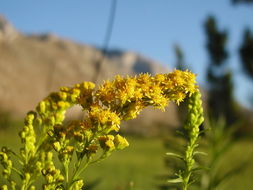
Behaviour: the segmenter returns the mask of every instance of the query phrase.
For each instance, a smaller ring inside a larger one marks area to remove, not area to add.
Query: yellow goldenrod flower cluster
[[[109,155],[112,151],[122,149],[129,145],[125,138],[116,133],[119,129],[122,120],[127,120],[136,118],[143,109],[148,106],[152,106],[159,109],[164,110],[170,101],[178,104],[188,96],[190,96],[197,91],[198,87],[196,86],[195,75],[188,71],[182,71],[176,70],[167,74],[158,74],[154,76],[147,74],[143,74],[133,77],[126,77],[116,76],[114,80],[110,81],[106,81],[100,86],[96,88],[94,83],[89,82],[85,82],[78,84],[71,88],[65,87],[61,88],[59,92],[52,93],[37,105],[36,112],[29,112],[25,120],[25,125],[20,134],[23,146],[21,149],[21,161],[23,168],[22,178],[26,179],[22,187],[25,190],[34,187],[30,184],[37,178],[36,171],[39,169],[45,177],[46,182],[43,187],[45,190],[52,189],[61,184],[67,189],[81,188],[83,181],[78,179],[83,170],[90,164],[103,159]],[[80,105],[84,113],[85,119],[66,122],[63,122],[65,117],[66,110],[74,105]],[[54,149],[64,169],[63,174],[54,165],[51,156]],[[70,175],[68,167],[74,155],[77,155],[77,160],[72,175]],[[94,154],[101,154],[97,160],[94,160]],[[45,152],[51,154],[45,157]],[[40,134],[36,134],[35,131],[40,131]]]
[[[149,74],[142,74],[138,76],[134,77],[129,77],[123,78],[118,76],[112,81],[107,81],[97,90],[96,95],[96,99],[102,102],[103,105],[108,107],[112,110],[116,112],[124,120],[133,119],[139,114],[141,110],[147,106],[153,106],[163,110],[168,105],[169,101],[179,103],[184,100],[187,95],[190,95],[195,92],[197,88],[195,80],[195,76],[192,72],[175,70],[175,71],[168,74],[158,74],[154,76],[150,76]]]

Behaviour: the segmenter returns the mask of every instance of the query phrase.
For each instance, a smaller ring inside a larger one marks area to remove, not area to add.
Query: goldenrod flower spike
[[[188,100],[188,109],[187,118],[185,122],[183,127],[186,133],[186,136],[188,141],[184,155],[180,155],[173,153],[167,153],[167,155],[174,156],[183,160],[184,164],[184,170],[176,174],[178,178],[176,179],[168,180],[168,182],[173,183],[182,183],[182,188],[183,190],[187,190],[189,187],[191,183],[193,183],[192,175],[197,168],[195,164],[195,160],[194,156],[199,153],[202,153],[194,150],[198,147],[197,142],[200,134],[200,130],[199,128],[200,126],[203,122],[204,121],[202,104],[200,91],[198,89]]]

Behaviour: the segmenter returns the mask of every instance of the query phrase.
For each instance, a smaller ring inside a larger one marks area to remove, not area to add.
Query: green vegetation
[[[164,147],[162,138],[151,138],[127,137],[129,141],[130,146],[122,151],[116,152],[110,157],[104,161],[95,165],[91,165],[87,170],[85,176],[86,181],[84,181],[85,184],[89,184],[96,181],[97,183],[94,189],[99,190],[129,190],[130,183],[133,182],[133,190],[155,190],[158,183],[157,177],[161,174],[166,174],[167,170],[164,166],[165,153],[166,151]],[[223,184],[222,184],[218,190],[234,190],[251,189],[253,184],[252,180],[253,172],[253,163],[252,159],[253,155],[253,141],[249,139],[245,139],[237,142],[232,147],[224,156],[221,161],[220,174],[224,173],[233,166],[240,165],[240,163],[249,160],[250,162],[245,170],[230,178]],[[15,127],[0,131],[0,146],[7,144],[11,149],[18,150],[19,139],[16,133],[19,129]],[[176,140],[174,144],[180,144]]]

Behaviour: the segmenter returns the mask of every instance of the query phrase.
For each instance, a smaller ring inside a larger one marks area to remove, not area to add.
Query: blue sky
[[[248,96],[249,89],[253,87],[253,82],[248,80],[243,74],[242,68],[240,66],[237,52],[242,36],[243,29],[247,26],[253,30],[253,5],[248,6],[244,5],[233,6],[229,0],[124,0],[118,0],[115,23],[109,47],[135,51],[160,62],[173,68],[175,60],[172,48],[175,43],[178,43],[184,50],[186,61],[194,71],[198,74],[199,82],[204,86],[205,71],[208,61],[208,57],[205,48],[205,38],[203,24],[208,15],[214,15],[218,20],[219,29],[220,28],[229,30],[229,37],[228,48],[230,52],[229,64],[233,70],[235,75],[236,96],[246,105]],[[98,46],[102,46],[104,39],[109,13],[111,0],[47,0],[40,1],[28,0],[1,0],[0,7],[0,14],[2,14],[19,30],[25,33],[42,33],[51,32],[63,37],[71,39],[78,42]]]

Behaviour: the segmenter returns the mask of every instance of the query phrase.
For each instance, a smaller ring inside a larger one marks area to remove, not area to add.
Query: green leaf
[[[183,137],[185,137],[186,136],[184,132],[182,131],[177,130],[176,133],[177,134]]]
[[[169,183],[182,183],[184,181],[180,178],[175,178],[177,179],[170,179],[166,181]]]
[[[208,154],[204,152],[200,151],[195,151],[193,154],[194,156],[199,154],[200,155],[207,156]]]
[[[201,166],[194,168],[191,170],[193,172],[201,170],[210,170],[210,168]]]
[[[183,156],[180,155],[175,153],[168,152],[167,154],[166,152],[166,155],[171,156],[184,160]]]

